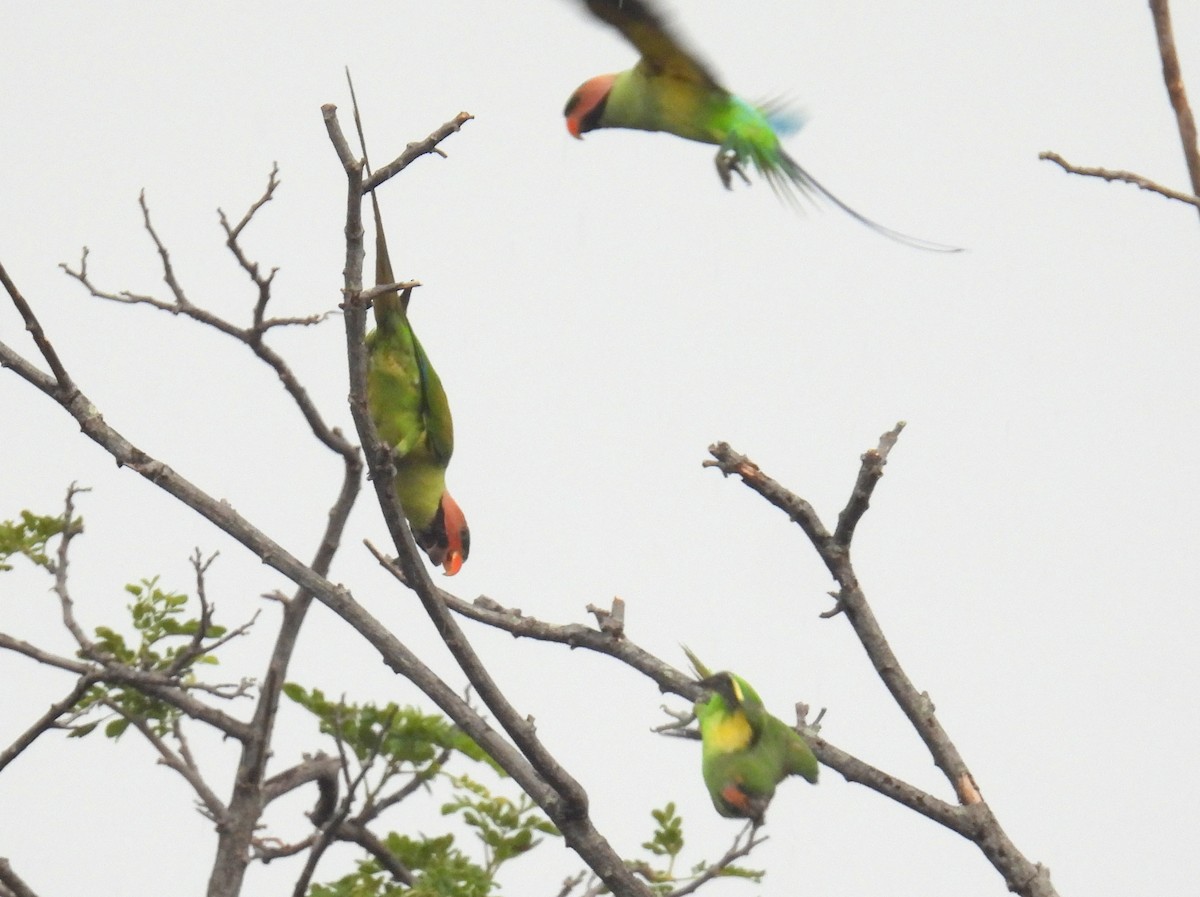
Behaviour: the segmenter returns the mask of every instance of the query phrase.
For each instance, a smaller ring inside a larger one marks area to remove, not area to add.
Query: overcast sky
[[[342,66],[353,67],[373,159],[382,162],[464,109],[477,119],[381,191],[397,277],[421,279],[412,318],[448,390],[458,435],[449,484],[472,525],[472,557],[450,587],[559,622],[586,620],[584,605],[626,599],[629,637],[681,666],[680,642],[752,681],[779,716],[797,699],[828,710],[822,734],[862,758],[951,800],[952,794],[874,675],[844,619],[821,620],[831,582],[797,527],[734,480],[700,468],[710,442],[726,439],[833,521],[850,492],[861,454],[899,419],[908,421],[854,545],[859,576],[901,661],[935,705],[1009,834],[1030,859],[1047,863],[1061,894],[1189,893],[1200,876],[1195,682],[1200,669],[1198,397],[1200,228],[1195,209],[1126,186],[1069,176],[1036,155],[1051,149],[1077,163],[1133,170],[1182,190],[1187,181],[1145,2],[672,2],[679,27],[732,89],[750,98],[789,97],[809,118],[787,147],[826,186],[864,214],[905,233],[967,247],[954,257],[917,251],[885,240],[832,208],[792,212],[763,183],[722,191],[706,145],[620,130],[569,138],[560,111],[579,81],[633,64],[633,50],[570,2],[444,2],[34,4],[6,17],[0,104],[0,259],[24,291],[73,376],[111,424],[304,557],[311,556],[340,476],[268,371],[241,346],[180,317],[91,300],[56,268],[90,246],[90,272],[103,289],[166,293],[136,202],[142,188],[191,301],[246,322],[255,297],[223,244],[215,208],[240,218],[278,161],[282,186],[245,235],[246,250],[277,274],[275,315],[334,310],[341,286],[344,176],[321,123],[320,105],[333,101],[351,126]],[[55,514],[70,481],[93,487],[79,502],[88,529],[73,555],[74,596],[86,628],[120,619],[125,583],[161,573],[163,585],[192,592],[189,553],[220,550],[208,588],[229,625],[262,611],[256,634],[229,652],[226,676],[260,675],[278,612],[258,596],[288,583],[83,437],[67,415],[10,372],[0,371],[5,427],[0,520],[27,508]],[[215,839],[182,784],[138,740],[71,742],[51,733],[0,777],[0,851],[40,894],[203,894]],[[467,628],[520,708],[589,792],[597,824],[627,856],[650,834],[650,809],[675,799],[685,816],[690,861],[719,856],[739,826],[713,814],[700,780],[698,746],[652,735],[663,700],[651,684],[611,661]],[[723,882],[711,894],[1004,895],[1004,883],[970,844],[827,770],[819,788],[788,782],[770,810],[762,887]],[[360,700],[420,700],[330,613],[313,611],[291,677]],[[365,492],[332,575],[457,685],[462,683],[410,595],[388,583],[360,543],[385,531]],[[339,319],[276,339],[325,414],[349,431],[343,331]],[[46,577],[20,571],[0,577],[0,630],[69,653]],[[0,741],[5,746],[72,683],[17,657],[0,657]],[[556,843],[513,865],[506,894],[552,894],[577,861]],[[1175,29],[1194,97],[1200,95],[1200,5],[1177,1]],[[273,771],[323,746],[307,717],[284,716]],[[280,893],[299,863],[252,869],[245,894]],[[235,751],[203,738],[204,765],[225,795]],[[14,309],[0,310],[1,338],[36,355]],[[402,812],[388,822],[400,830],[441,831],[441,818]],[[269,817],[295,836],[310,794]]]

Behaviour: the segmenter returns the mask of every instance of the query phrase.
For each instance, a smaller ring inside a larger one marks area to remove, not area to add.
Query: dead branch
[[[1200,207],[1200,196],[1194,196],[1168,188],[1133,172],[1095,167],[1076,166],[1068,162],[1059,154],[1049,151],[1039,152],[1039,159],[1055,162],[1067,172],[1084,176],[1096,177],[1109,181],[1119,181],[1133,184],[1142,189],[1185,203]]]
[[[1185,161],[1188,170],[1193,193],[1200,197],[1200,146],[1197,139],[1197,126],[1187,98],[1174,38],[1168,0],[1148,0],[1154,23],[1161,61],[1164,82],[1176,120]]]
[[[0,897],[39,897],[36,893],[16,874],[7,858],[0,857]]]
[[[738,474],[747,486],[790,515],[803,530],[839,587],[835,595],[843,615],[850,623],[876,671],[950,783],[961,806],[954,807],[929,800],[920,811],[931,818],[942,817],[939,821],[975,843],[1002,876],[1010,890],[1027,897],[1057,897],[1046,868],[1025,858],[1007,836],[984,799],[965,761],[937,718],[929,695],[916,689],[890,647],[860,585],[850,559],[850,541],[855,527],[846,523],[861,518],[903,425],[899,425],[881,437],[878,447],[864,454],[856,485],[842,514],[837,533],[831,537],[810,505],[764,474],[759,467],[721,442],[708,449],[715,460],[704,462],[728,474]],[[824,762],[827,743],[818,737],[812,739],[819,758]],[[854,774],[873,777],[876,772],[854,766]]]

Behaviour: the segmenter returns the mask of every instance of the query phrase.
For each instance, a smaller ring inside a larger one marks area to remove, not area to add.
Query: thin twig
[[[750,854],[754,848],[767,840],[767,836],[757,837],[758,827],[751,822],[736,836],[732,845],[721,858],[707,868],[691,882],[670,892],[666,897],[684,897],[695,892],[714,878],[721,876],[732,863]]]
[[[46,731],[55,727],[61,717],[73,708],[95,683],[96,679],[90,674],[84,674],[67,696],[51,705],[47,711],[6,749],[0,755],[0,772]]]
[[[834,533],[834,542],[848,549],[853,537],[856,526],[869,507],[871,495],[878,481],[883,476],[883,468],[887,462],[887,457],[906,424],[902,421],[881,437],[878,446],[862,455],[859,474],[847,505],[839,515],[838,524]]]
[[[65,392],[73,389],[73,384],[54,348],[50,343],[31,308],[2,264],[0,264],[0,280],[24,320],[26,328],[31,335],[39,351],[49,365],[60,388]]]
[[[116,663],[100,664],[56,655],[0,632],[0,650],[9,650],[23,655],[39,663],[65,670],[80,676],[91,675],[99,682],[130,687],[176,708],[186,715],[213,726],[227,736],[240,740],[247,736],[246,724],[190,695],[189,691],[198,687],[192,683],[182,684],[177,680],[154,671],[142,670]]]
[[[374,190],[379,186],[402,171],[410,164],[424,155],[435,154],[445,158],[446,154],[438,145],[443,141],[461,129],[465,123],[473,119],[472,115],[466,112],[462,112],[441,126],[423,140],[408,144],[403,152],[391,162],[381,167],[362,184],[362,191],[364,195]]]
[[[265,310],[271,296],[271,284],[279,269],[274,266],[266,276],[260,274],[259,265],[248,258],[240,245],[239,236],[260,208],[272,199],[279,182],[277,178],[278,164],[274,162],[265,191],[250,207],[241,220],[236,226],[231,226],[224,211],[218,207],[219,222],[226,234],[226,245],[257,288],[258,297],[253,310],[254,331],[258,340],[265,331],[264,322]]]
[[[181,720],[177,717],[172,723],[172,732],[179,746],[178,759],[182,765],[180,771],[197,792],[211,819],[218,821],[223,818],[226,808],[204,779],[182,728]]]
[[[82,526],[76,518],[74,512],[74,498],[76,494],[89,490],[79,488],[73,482],[68,489],[64,504],[63,526],[53,568],[54,580],[53,590],[59,598],[64,625],[77,642],[84,656],[91,657],[95,656],[96,646],[84,633],[74,616],[74,605],[68,585],[69,550],[70,544],[74,537],[82,532]]]
[[[1055,162],[1067,172],[1085,176],[1097,177],[1109,181],[1119,181],[1133,184],[1142,189],[1200,208],[1200,196],[1195,196],[1173,190],[1135,173],[1122,170],[1113,170],[1102,168],[1077,166],[1070,163],[1057,153],[1049,151],[1039,152],[1039,159]]]
[[[204,780],[198,768],[172,749],[161,736],[155,733],[145,718],[128,712],[116,703],[107,699],[99,702],[104,706],[123,718],[143,736],[159,754],[159,762],[176,772],[185,779],[197,794],[210,816],[219,826],[224,823],[225,807]],[[180,730],[176,730],[177,736]]]
[[[165,301],[149,295],[101,290],[90,278],[87,265],[89,250],[84,246],[78,268],[74,269],[65,263],[59,266],[66,274],[79,282],[93,297],[123,304],[145,305],[198,321],[245,344],[274,371],[316,437],[329,449],[358,464],[355,447],[344,438],[338,429],[327,425],[308,394],[282,356],[267,345],[262,338],[266,331],[274,327],[295,325],[308,326],[325,321],[330,312],[303,317],[262,319],[270,292],[271,279],[259,276],[257,264],[248,260],[226,226],[227,244],[242,267],[249,272],[258,289],[253,322],[250,327],[243,328],[191,302],[175,276],[169,253],[155,229],[143,194],[139,199],[145,229],[155,246],[162,264],[164,280],[172,290],[173,301]],[[266,200],[276,184],[273,171],[267,192],[255,202],[241,223],[232,230],[239,232]]]

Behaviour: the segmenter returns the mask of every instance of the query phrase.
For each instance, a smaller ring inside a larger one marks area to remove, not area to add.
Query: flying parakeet
[[[417,543],[448,576],[457,573],[469,555],[470,536],[463,512],[445,488],[445,473],[453,451],[453,425],[445,391],[409,321],[407,311],[412,288],[377,296],[373,302],[376,327],[366,338],[368,351],[367,394],[369,411],[382,440],[394,450],[396,472],[395,489]],[[378,201],[374,191],[371,195],[376,229],[376,285],[394,283]],[[355,116],[361,142],[363,138],[355,102]]]
[[[783,149],[779,137],[798,130],[803,120],[781,108],[759,107],[740,98],[721,86],[708,68],[681,45],[650,0],[584,0],[591,14],[617,29],[642,55],[632,70],[597,76],[583,83],[571,96],[564,109],[569,133],[580,140],[584,133],[605,127],[667,132],[691,140],[720,146],[715,161],[722,183],[729,189],[734,171],[748,183],[742,164],[748,161],[782,197],[794,200],[797,195],[821,196],[863,224],[889,238],[914,247],[938,251],[959,251],[952,247],[905,235],[872,221],[851,208],[822,186]]]
[[[729,672],[712,673],[685,647],[702,685],[713,693],[707,699],[697,702],[695,708],[702,739],[702,774],[715,808],[721,816],[747,818],[759,825],[779,783],[789,775],[798,775],[815,785],[819,772],[818,761],[805,741],[795,730],[767,712],[756,692],[744,679]]]

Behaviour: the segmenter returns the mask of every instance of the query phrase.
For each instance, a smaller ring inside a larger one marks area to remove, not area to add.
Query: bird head
[[[469,555],[470,533],[463,512],[447,490],[442,495],[436,514],[428,526],[421,530],[413,531],[416,541],[434,563],[443,567],[447,576],[455,575]]]
[[[719,711],[721,715],[740,715],[748,717],[754,727],[758,726],[765,711],[762,701],[755,690],[746,680],[728,671],[722,671],[700,680],[699,684],[719,699],[721,705]]]
[[[578,139],[582,139],[582,135],[601,126],[600,119],[603,114],[606,102],[617,74],[609,74],[594,77],[585,82],[572,94],[565,107],[564,114],[567,120],[567,128],[570,134]]]
[[[744,700],[744,692],[740,685],[742,680],[730,672],[722,671],[700,680],[699,684],[721,698],[729,712],[740,709]]]

